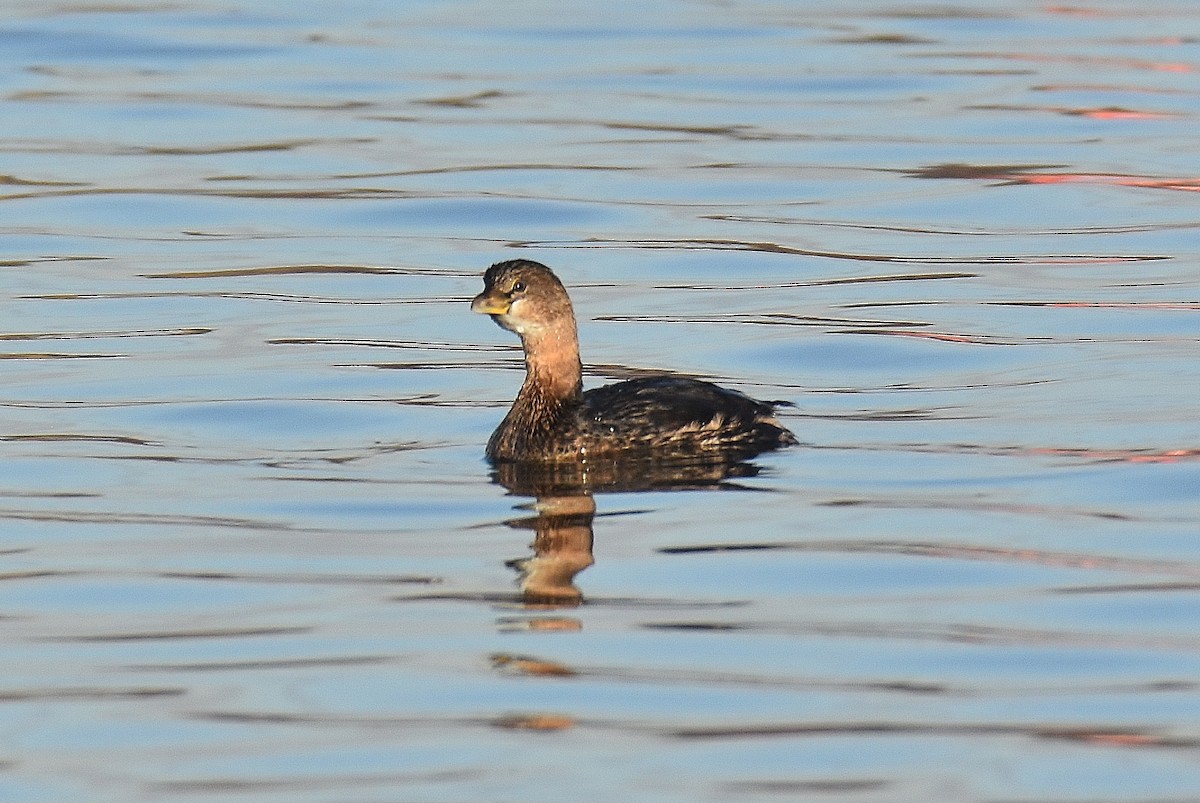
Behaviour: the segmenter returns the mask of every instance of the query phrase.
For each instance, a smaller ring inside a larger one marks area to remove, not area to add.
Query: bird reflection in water
[[[514,495],[534,498],[534,515],[507,521],[510,528],[533,531],[532,555],[506,562],[509,567],[517,570],[522,599],[526,605],[542,608],[572,607],[583,603],[583,594],[575,583],[576,575],[593,564],[593,522],[596,511],[595,494],[675,490],[719,489],[732,487],[731,479],[754,476],[761,470],[751,462],[694,461],[660,462],[611,460],[598,463],[590,462],[542,464],[536,463],[495,463],[492,478]]]

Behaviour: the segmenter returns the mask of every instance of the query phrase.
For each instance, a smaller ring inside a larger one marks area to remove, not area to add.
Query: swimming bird
[[[486,455],[494,461],[551,463],[595,459],[700,459],[708,461],[741,461],[764,451],[798,443],[796,437],[775,418],[773,402],[758,401],[742,393],[695,379],[661,375],[638,378],[584,391],[576,321],[572,305],[565,287],[547,265],[521,258],[494,264],[484,274],[484,289],[470,304],[474,312],[490,315],[498,325],[519,335],[525,355],[526,377],[508,413],[488,441]]]

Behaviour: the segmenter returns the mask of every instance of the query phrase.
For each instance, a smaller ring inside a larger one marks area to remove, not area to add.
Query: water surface
[[[1199,271],[1196,134],[1199,15],[1193,5],[857,4],[659,2],[612,5],[352,2],[329,8],[280,3],[11,4],[0,26],[3,174],[0,178],[0,365],[0,620],[6,646],[0,705],[0,796],[7,800],[557,800],[567,791],[580,800],[1185,800],[1200,796],[1200,608]],[[492,474],[482,449],[522,378],[515,340],[466,308],[488,263],[520,255],[555,266],[575,298],[589,386],[648,370],[681,372],[795,404],[782,414],[804,443],[729,476],[645,476],[578,494]]]

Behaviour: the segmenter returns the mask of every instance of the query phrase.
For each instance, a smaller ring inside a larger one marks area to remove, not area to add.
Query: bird
[[[666,460],[741,461],[765,451],[799,443],[796,437],[775,416],[774,407],[784,402],[768,402],[698,379],[664,375],[646,376],[584,391],[576,319],[566,287],[548,266],[525,258],[494,263],[483,275],[484,290],[471,301],[471,311],[488,315],[501,327],[518,335],[525,355],[526,377],[511,407],[487,443],[486,456],[494,463],[566,463],[592,460]]]

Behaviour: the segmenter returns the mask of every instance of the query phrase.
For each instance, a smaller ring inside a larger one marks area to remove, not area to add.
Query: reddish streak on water
[[[1151,120],[1170,119],[1180,116],[1172,113],[1142,111],[1113,107],[1102,108],[1064,109],[1060,111],[1065,114],[1103,120]]]
[[[1073,449],[1048,447],[1031,449],[1029,453],[1056,456],[1085,457],[1098,460],[1137,463],[1172,463],[1200,459],[1200,449],[1174,449],[1152,452],[1129,450]]]
[[[1200,178],[1177,178],[1155,179],[1130,175],[1087,173],[1065,173],[1063,174],[1015,174],[1010,177],[1013,182],[1028,184],[1049,184],[1090,183],[1174,190],[1193,192],[1200,191]]]
[[[1001,52],[981,54],[988,57],[1009,59],[1022,61],[1070,63],[1103,69],[1119,69],[1146,70],[1159,72],[1188,73],[1197,72],[1195,65],[1183,62],[1170,62],[1139,59],[1117,59],[1105,57],[1077,56],[1054,54],[1012,53]]]

